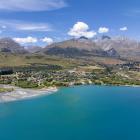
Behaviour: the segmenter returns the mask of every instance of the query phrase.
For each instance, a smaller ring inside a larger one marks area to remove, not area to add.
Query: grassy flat
[[[12,88],[0,88],[0,93],[11,92],[15,89]]]

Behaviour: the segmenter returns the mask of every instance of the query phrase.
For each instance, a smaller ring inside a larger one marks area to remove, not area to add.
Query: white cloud
[[[52,38],[44,37],[46,38],[41,39],[41,41],[47,43],[49,45],[50,45],[54,42]]]
[[[108,33],[109,32],[109,28],[105,27],[100,27],[98,31],[98,33]]]
[[[82,22],[77,22],[73,27],[73,29],[72,27],[68,33],[68,35],[72,36],[77,38],[78,37],[84,36],[88,38],[93,38],[97,33],[93,31],[89,31],[89,27],[86,23]]]
[[[29,31],[50,31],[51,30],[49,26],[50,25],[38,23],[24,23],[22,24],[18,24],[14,27],[18,30]]]
[[[66,3],[65,0],[27,0],[29,1],[25,0],[0,0],[0,10],[9,11],[45,11],[59,9],[64,7],[68,5]]]
[[[37,43],[38,41],[38,39],[33,37],[27,36],[29,37],[23,38],[14,38],[12,39],[18,43],[23,44],[33,43]]]
[[[40,32],[44,32],[53,30],[50,24],[46,23],[40,23],[32,22],[28,22],[17,20],[0,20],[0,26],[4,29],[15,31],[16,30],[27,31]]]
[[[120,31],[127,31],[128,29],[126,26],[121,28],[120,27]]]

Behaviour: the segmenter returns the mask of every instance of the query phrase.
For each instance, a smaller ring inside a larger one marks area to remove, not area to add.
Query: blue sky
[[[51,43],[54,41],[59,41],[67,39],[73,37],[79,37],[80,35],[84,35],[90,38],[104,34],[112,36],[123,35],[136,39],[140,39],[139,29],[140,21],[140,0],[0,0],[0,37],[12,37],[17,41],[24,44],[42,44]]]

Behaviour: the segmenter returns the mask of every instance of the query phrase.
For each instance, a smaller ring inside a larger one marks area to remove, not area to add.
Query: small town
[[[127,64],[117,65],[113,67],[93,66],[77,66],[76,68],[68,69],[64,69],[60,66],[54,65],[49,65],[36,68],[36,67],[21,68],[17,68],[13,70],[13,69],[9,68],[1,70],[0,79],[0,84],[8,84],[16,86],[23,88],[39,88],[56,86],[57,87],[61,87],[79,85],[87,85],[91,84],[102,85],[130,85],[140,85],[140,75],[139,70],[140,72],[140,64],[138,63],[131,64]]]

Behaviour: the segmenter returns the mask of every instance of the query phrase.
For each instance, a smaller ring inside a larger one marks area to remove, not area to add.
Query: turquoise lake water
[[[63,88],[59,90],[56,94],[51,95],[28,100],[19,101],[8,103],[0,104],[0,140],[140,140],[140,88],[124,87],[118,87],[96,86],[78,86],[80,87],[68,88]]]

